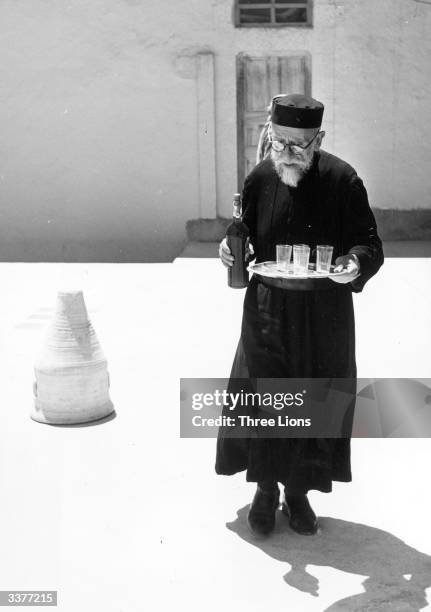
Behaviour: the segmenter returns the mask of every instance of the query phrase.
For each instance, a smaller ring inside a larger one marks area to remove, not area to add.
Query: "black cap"
[[[307,129],[310,128],[317,128],[321,126],[323,117],[324,105],[320,102],[310,97],[300,94],[279,95],[273,99],[271,109],[271,121],[277,125]]]

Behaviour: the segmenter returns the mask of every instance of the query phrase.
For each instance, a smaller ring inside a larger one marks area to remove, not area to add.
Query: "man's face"
[[[271,139],[284,143],[295,145],[306,146],[315,136],[314,140],[308,148],[302,151],[293,150],[289,147],[285,147],[284,151],[278,152],[271,148],[271,157],[281,181],[290,186],[295,187],[310,167],[313,160],[314,154],[320,147],[324,132],[319,133],[319,128],[308,129],[296,128],[282,126],[272,123],[271,126]]]

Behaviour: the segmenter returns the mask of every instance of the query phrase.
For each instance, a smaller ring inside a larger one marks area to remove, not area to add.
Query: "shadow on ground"
[[[402,612],[419,611],[427,605],[425,590],[431,585],[431,557],[412,548],[388,532],[365,525],[327,517],[319,517],[320,529],[316,536],[300,536],[289,528],[286,517],[278,511],[275,530],[267,539],[256,538],[249,530],[246,523],[248,505],[238,511],[236,520],[225,525],[247,542],[257,547],[274,559],[290,565],[291,569],[283,577],[286,583],[295,588],[314,596],[318,597],[319,581],[306,571],[307,564],[330,567],[343,571],[368,577],[362,582],[365,592],[341,600],[326,608],[324,612],[359,612],[375,610],[391,610]]]
[[[114,409],[114,411],[102,418],[87,422],[79,423],[67,423],[63,424],[57,423],[43,423],[52,427],[61,428],[75,428],[92,427],[104,424],[118,417]]]

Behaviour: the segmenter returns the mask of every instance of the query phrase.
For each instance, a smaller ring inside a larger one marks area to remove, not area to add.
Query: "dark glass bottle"
[[[232,255],[234,256],[234,261],[232,266],[228,268],[228,285],[233,288],[242,288],[247,287],[249,280],[249,274],[247,270],[247,265],[245,261],[246,249],[246,243],[249,236],[249,229],[242,220],[241,215],[241,199],[240,194],[234,194],[233,205],[233,221],[228,227],[226,233],[226,239]]]

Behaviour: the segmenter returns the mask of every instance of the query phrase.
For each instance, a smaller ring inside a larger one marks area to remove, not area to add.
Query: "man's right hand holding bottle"
[[[219,245],[219,256],[224,266],[227,268],[233,266],[234,258],[227,243],[227,239],[225,237]],[[254,248],[248,239],[246,244],[246,248],[245,261],[248,262],[254,258]]]

